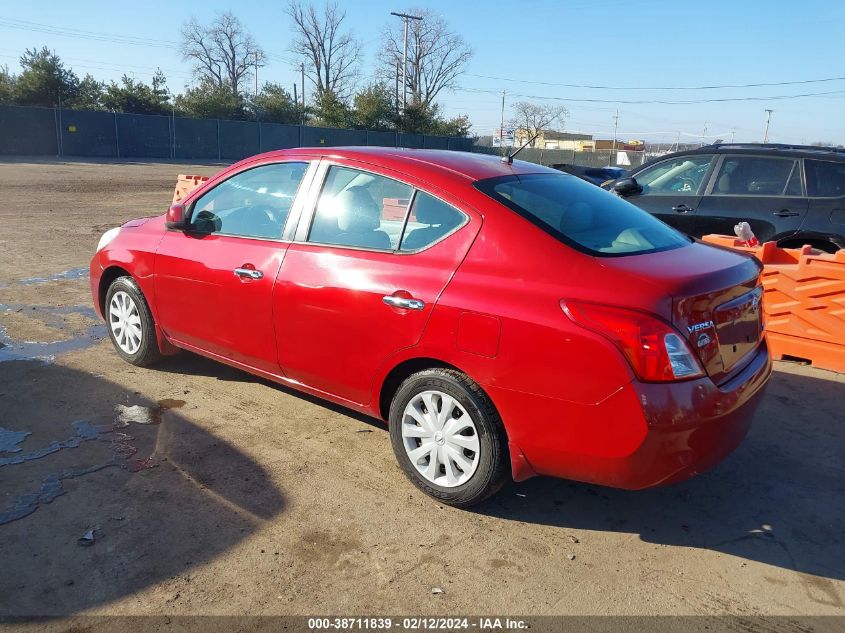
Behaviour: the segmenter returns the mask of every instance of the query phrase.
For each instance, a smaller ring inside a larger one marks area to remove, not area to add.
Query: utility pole
[[[679,149],[680,133],[679,130],[676,134],[675,145],[675,151],[678,151]]]
[[[407,45],[409,20],[416,20],[420,21],[424,18],[421,16],[417,16],[395,12],[390,12],[391,15],[402,18],[404,25],[402,71],[402,83],[403,87],[402,94],[402,102],[403,114],[405,110],[407,102]]]
[[[731,143],[734,143],[735,137],[736,128],[735,127],[731,129]]]
[[[618,126],[619,112],[617,108],[614,118],[614,135],[612,148],[612,152],[609,158],[609,166],[612,166],[616,155],[617,147],[617,138]]]
[[[706,142],[707,131],[708,129],[707,123],[705,120],[703,129],[702,136],[701,146],[704,146]]]
[[[504,127],[504,122],[505,100],[506,92],[503,88],[502,95],[501,117],[500,130],[500,146],[504,148],[504,137],[503,133]]]
[[[305,86],[304,63],[301,63],[300,69],[301,73],[301,88],[302,110],[302,124],[305,125],[306,115],[306,109]]]
[[[258,94],[258,67],[259,69],[258,60],[258,54],[256,51],[254,54],[255,77],[255,96],[257,100]]]
[[[768,143],[768,135],[771,117],[773,110],[771,109],[765,109],[766,114],[767,112],[767,117],[764,135],[763,143]]]
[[[399,84],[400,78],[399,80],[400,72],[399,74],[400,69],[399,62],[396,63],[395,86],[395,111],[397,118],[399,114]]]

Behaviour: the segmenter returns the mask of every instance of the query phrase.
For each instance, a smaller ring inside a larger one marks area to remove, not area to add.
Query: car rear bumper
[[[520,428],[510,441],[519,448],[534,473],[629,489],[640,489],[682,480],[713,467],[733,451],[746,436],[772,370],[772,362],[764,342],[749,364],[725,385],[717,386],[708,378],[678,383],[641,383],[634,381],[603,402],[587,407],[559,401],[546,410],[540,419],[545,419],[544,428]],[[515,478],[524,479],[527,472],[524,468]]]

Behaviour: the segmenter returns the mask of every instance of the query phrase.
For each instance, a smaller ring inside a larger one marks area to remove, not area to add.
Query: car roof
[[[685,155],[708,154],[739,154],[779,156],[795,158],[821,158],[829,160],[845,161],[845,149],[841,148],[801,145],[779,144],[731,143],[720,143],[708,145],[693,149],[663,155],[653,160],[661,160],[668,157]]]
[[[354,159],[402,171],[411,168],[422,168],[427,171],[446,171],[472,181],[503,176],[533,173],[550,173],[561,174],[557,170],[537,164],[515,159],[509,164],[503,161],[499,156],[450,150],[416,149],[385,147],[305,147],[273,151],[250,158],[249,160],[280,158],[305,155]]]

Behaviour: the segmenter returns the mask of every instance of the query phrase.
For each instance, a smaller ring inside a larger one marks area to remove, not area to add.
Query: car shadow
[[[0,363],[0,536],[4,558],[0,570],[0,616],[45,616],[77,613],[164,583],[178,593],[179,582],[189,582],[192,569],[228,552],[285,510],[285,497],[269,473],[248,455],[181,415],[182,400],[146,401],[128,389],[87,373],[41,361],[23,360]]]
[[[540,477],[510,486],[474,510],[501,519],[566,528],[638,534],[643,541],[664,545],[703,548],[819,577],[845,580],[845,502],[845,415],[842,408],[845,383],[776,371],[745,442],[715,469],[678,484],[639,491],[627,491]],[[842,606],[839,596],[830,595],[831,604]]]
[[[372,426],[386,429],[385,423],[367,415],[275,382],[265,379],[194,353],[183,351],[178,354],[168,358],[155,366],[155,370],[172,373],[211,377],[221,381],[251,383],[261,384],[286,394],[306,401]]]
[[[845,551],[842,527],[845,523],[845,416],[841,406],[845,392],[845,383],[775,370],[747,440],[715,469],[678,484],[639,491],[629,491],[542,477],[507,486],[502,492],[470,511],[502,519],[572,529],[638,534],[643,541],[663,545],[706,549],[822,578],[845,580]],[[387,428],[372,418],[187,352],[162,364],[156,369],[265,384],[269,387],[380,428]],[[832,604],[838,604],[838,596],[830,598]]]

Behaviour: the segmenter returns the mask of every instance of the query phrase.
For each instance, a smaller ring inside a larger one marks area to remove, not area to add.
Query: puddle
[[[80,267],[71,269],[45,277],[35,277],[19,280],[15,283],[19,285],[32,285],[57,281],[68,280],[86,279],[89,275],[89,267]]]
[[[86,421],[76,421],[72,425],[76,431],[75,435],[65,441],[54,441],[46,446],[29,453],[21,453],[21,446],[16,446],[11,452],[17,453],[10,457],[0,457],[0,467],[18,464],[41,458],[67,448],[77,448],[82,442],[97,439],[99,434],[99,430]],[[30,433],[25,431],[17,432],[0,429],[0,435],[18,433],[21,438],[16,444],[20,444]]]
[[[74,306],[29,306],[21,304],[0,304],[0,311],[6,312],[27,310],[27,314],[37,313],[47,326],[62,332],[68,331],[71,326],[62,319],[63,315],[76,314],[96,321],[82,333],[63,341],[17,341],[12,339],[4,327],[0,324],[0,362],[15,360],[39,360],[51,363],[60,354],[89,347],[104,339],[107,335],[105,324],[100,319],[92,307],[80,305]]]
[[[127,426],[131,423],[144,424],[159,424],[163,413],[169,409],[180,408],[185,405],[185,400],[167,399],[158,401],[158,407],[148,407],[140,405],[126,406],[118,404],[115,408],[117,413],[117,424],[121,427]]]
[[[38,491],[20,494],[12,506],[0,512],[0,525],[20,519],[36,511],[40,505],[50,502],[66,493],[62,481],[87,475],[108,468],[114,467],[133,472],[154,468],[157,464],[152,456],[133,460],[139,449],[133,444],[134,437],[117,430],[126,428],[133,424],[160,424],[164,411],[184,406],[185,400],[163,399],[154,407],[139,405],[127,406],[116,404],[114,416],[73,422],[74,435],[63,441],[55,441],[34,451],[24,452],[20,446],[31,433],[0,428],[0,453],[10,454],[0,457],[0,468],[40,459],[63,450],[74,449],[86,442],[97,441],[109,444],[113,450],[110,459],[100,463],[76,469],[67,469],[49,475],[42,481]]]
[[[6,429],[0,428],[0,452],[13,453],[19,452],[22,450],[19,445],[31,433],[27,431],[11,431]]]

